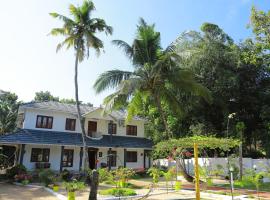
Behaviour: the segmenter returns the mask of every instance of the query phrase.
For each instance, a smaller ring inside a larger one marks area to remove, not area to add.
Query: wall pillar
[[[23,160],[25,151],[25,144],[22,144],[21,147],[20,154],[20,158],[19,163],[22,164],[23,164]]]
[[[108,155],[108,169],[110,172],[111,168],[111,160],[112,162],[111,156],[112,158],[111,153],[111,148],[109,148]]]
[[[63,158],[64,146],[61,146],[61,150],[60,163],[60,172],[62,172],[63,168],[62,162]]]
[[[126,167],[126,149],[124,149],[124,167]]]
[[[80,156],[79,167],[79,171],[82,171],[82,166],[83,152],[83,147],[80,147]]]

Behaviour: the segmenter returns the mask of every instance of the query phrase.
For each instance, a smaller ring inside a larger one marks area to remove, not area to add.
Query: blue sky
[[[97,106],[101,104],[103,99],[110,91],[96,95],[92,87],[94,82],[99,74],[106,70],[118,68],[121,69],[130,70],[131,66],[129,62],[120,50],[111,45],[110,41],[114,39],[120,39],[130,42],[134,36],[136,27],[139,17],[143,17],[147,22],[156,24],[156,29],[161,32],[162,44],[164,47],[172,41],[182,32],[186,30],[199,30],[201,24],[205,22],[216,23],[236,41],[252,36],[251,31],[246,28],[249,21],[251,6],[254,5],[259,9],[270,10],[270,5],[268,0],[260,0],[255,1],[249,0],[113,0],[93,0],[97,9],[93,16],[104,18],[114,29],[114,35],[107,37],[101,34],[100,37],[104,40],[105,48],[105,53],[98,57],[92,52],[89,59],[84,61],[79,68],[79,81],[80,99],[86,102],[90,102]],[[74,98],[73,76],[74,66],[74,55],[72,50],[67,51],[63,50],[56,54],[55,49],[57,43],[62,39],[48,36],[50,29],[54,27],[58,27],[60,23],[50,17],[48,13],[53,11],[68,15],[68,6],[71,2],[76,5],[83,1],[67,0],[29,0],[25,1],[17,0],[1,2],[0,13],[1,24],[0,39],[0,89],[6,90],[17,93],[19,98],[24,101],[29,101],[33,99],[35,91],[46,90],[50,91],[54,95],[63,98]]]

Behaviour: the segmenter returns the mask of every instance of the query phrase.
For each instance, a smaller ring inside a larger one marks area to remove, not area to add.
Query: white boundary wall
[[[199,158],[199,165],[202,167],[207,167],[207,169],[212,170],[216,169],[216,166],[219,165],[223,166],[224,171],[224,175],[227,174],[227,167],[228,159],[226,158]],[[243,158],[243,172],[247,169],[252,169],[255,164],[258,172],[266,170],[268,167],[270,170],[270,159],[261,159]],[[176,165],[176,161],[173,160],[171,161],[167,159],[158,159],[160,160],[155,160],[154,164],[158,166],[170,167]],[[185,159],[185,161],[188,173],[193,174],[194,170],[194,158],[190,159]],[[233,163],[238,167],[239,167],[239,158],[234,158],[230,160]]]

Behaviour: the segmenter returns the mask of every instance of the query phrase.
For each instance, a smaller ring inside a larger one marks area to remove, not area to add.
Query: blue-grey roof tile
[[[82,146],[82,139],[80,133],[61,132],[55,131],[48,131],[28,129],[21,129],[14,133],[2,135],[0,137],[0,144],[40,144],[47,145],[71,145]],[[152,148],[153,144],[151,140],[144,138],[135,137],[121,136],[117,136],[113,135],[111,142],[110,135],[103,135],[103,138],[99,140],[94,140],[86,137],[86,142],[88,147],[112,147],[135,148],[145,148],[149,149]]]

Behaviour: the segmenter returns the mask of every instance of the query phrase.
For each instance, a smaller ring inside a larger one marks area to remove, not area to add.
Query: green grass
[[[102,190],[99,192],[101,195],[106,195],[121,196],[132,196],[136,195],[136,193],[133,189],[127,188],[110,188],[112,189]]]

